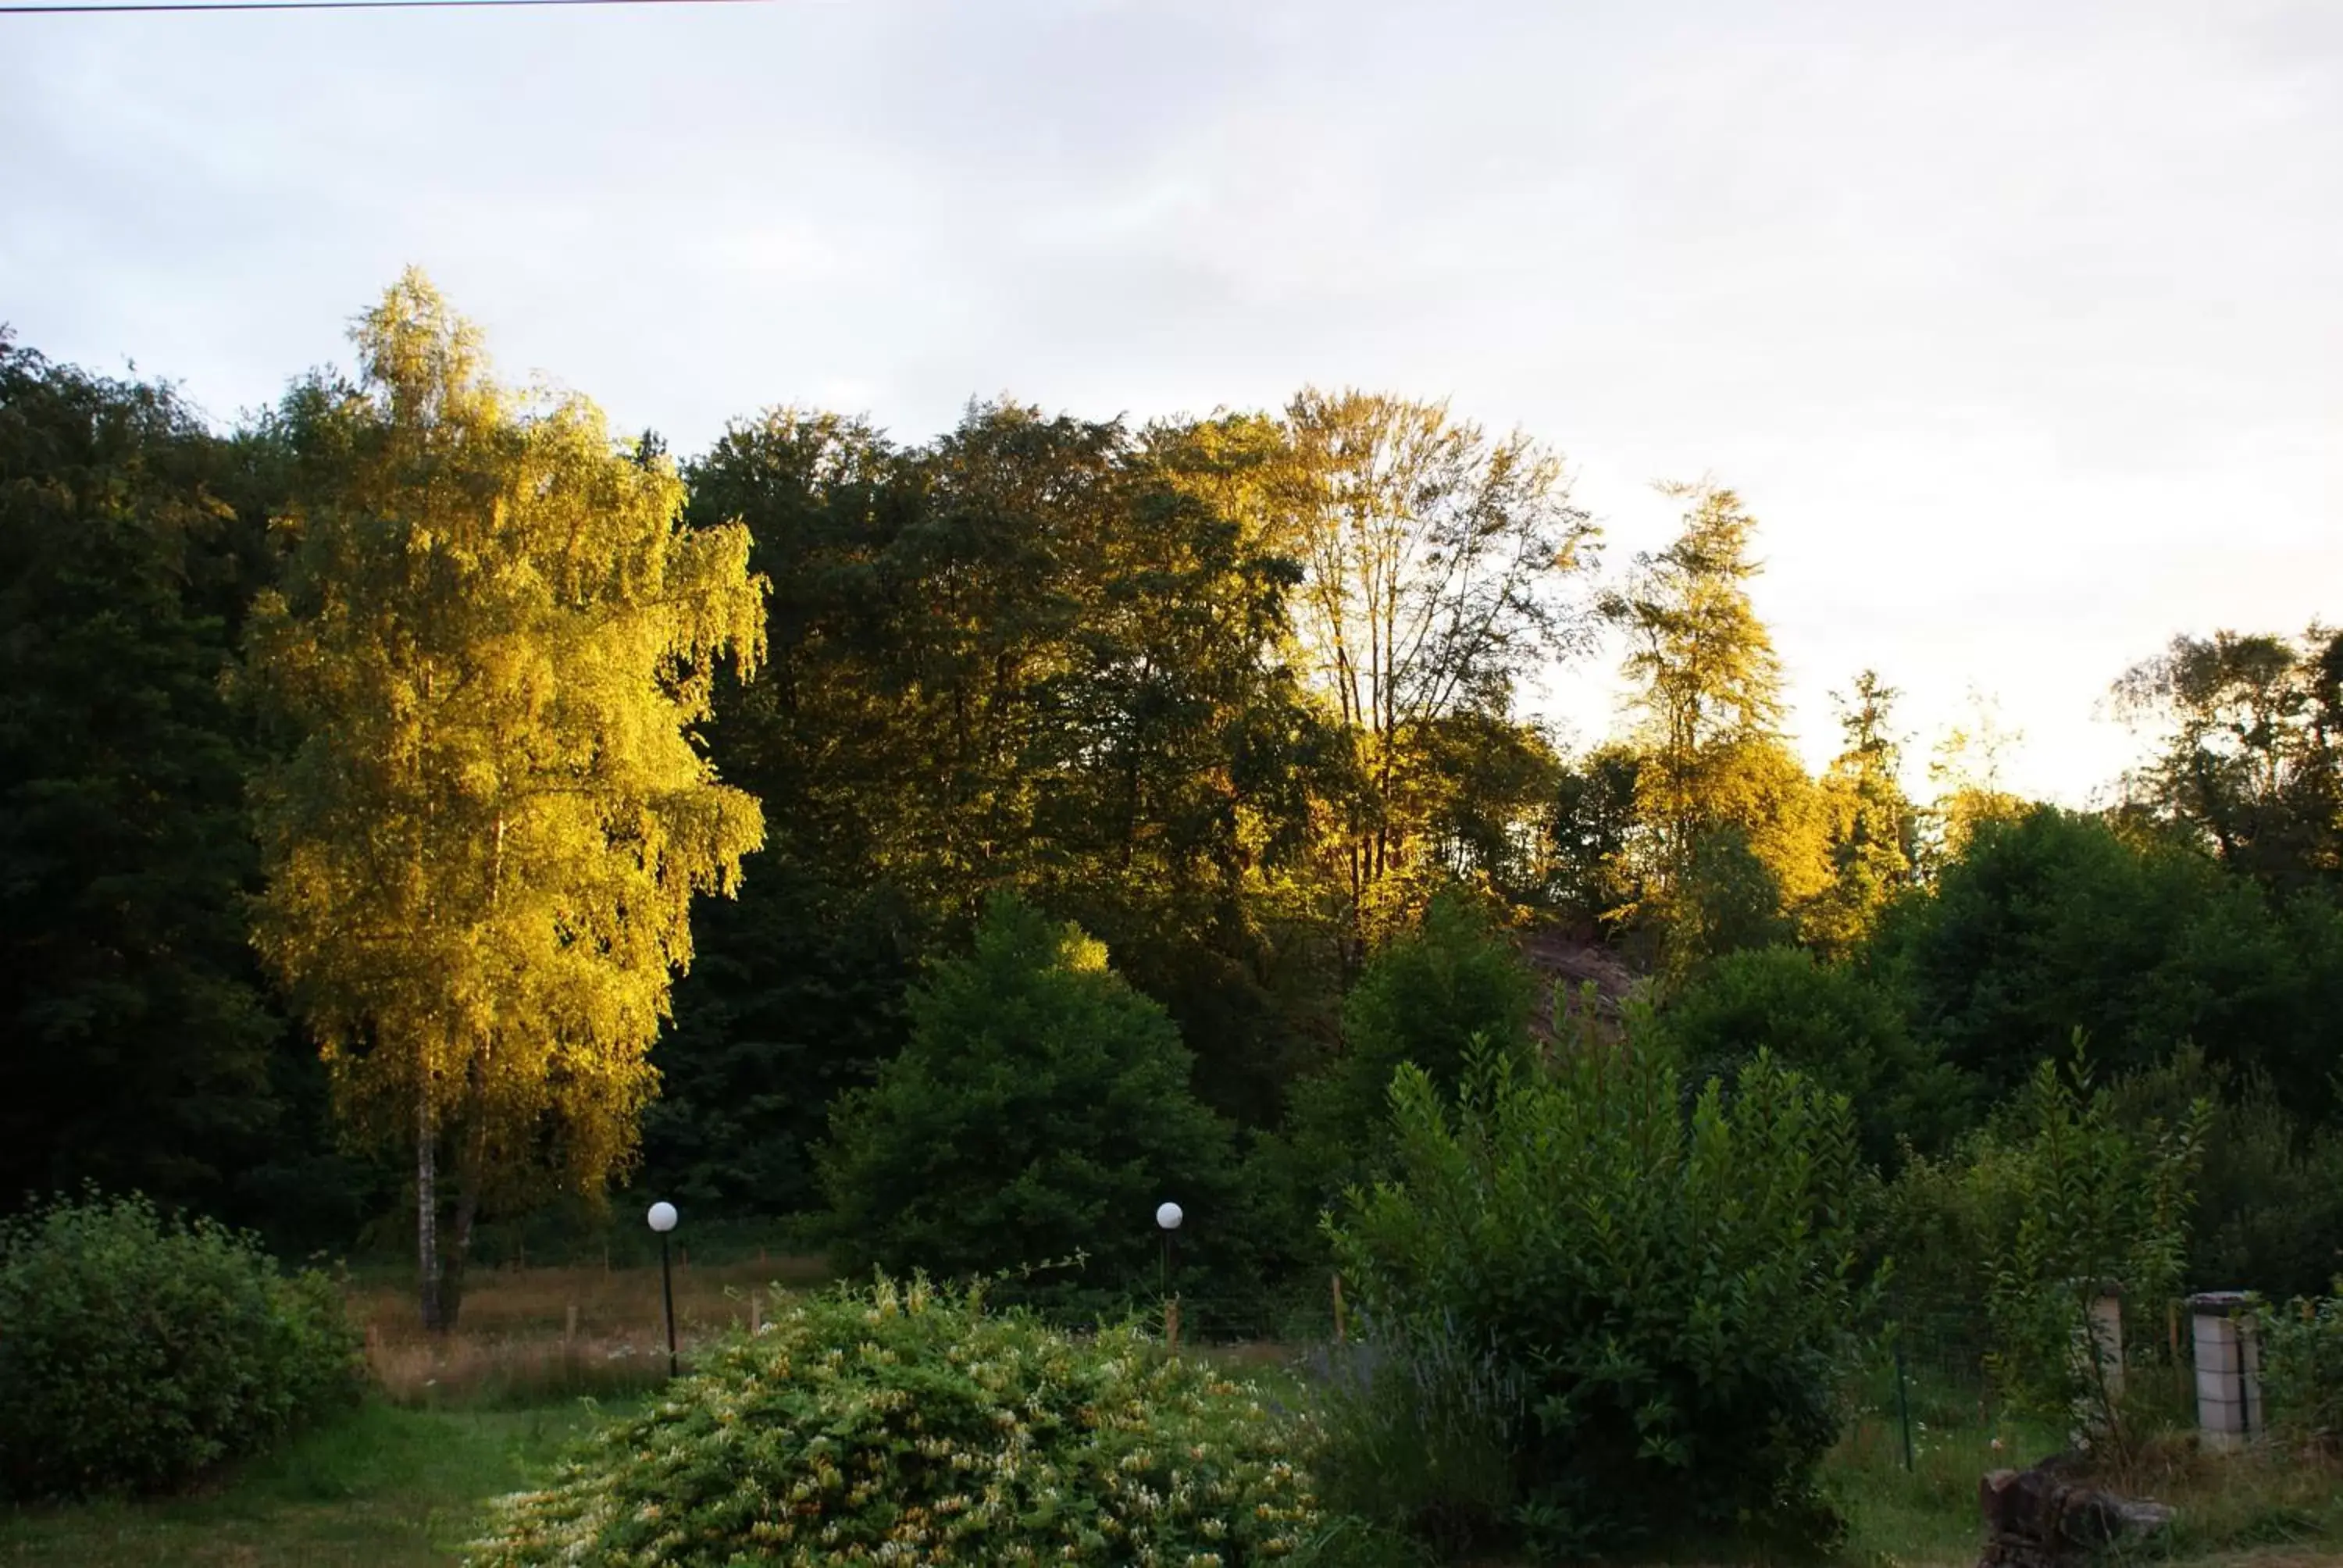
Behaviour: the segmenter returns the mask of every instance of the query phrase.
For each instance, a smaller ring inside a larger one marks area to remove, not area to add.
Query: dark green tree
[[[271,1060],[284,1033],[254,980],[240,905],[256,868],[242,804],[246,752],[219,686],[231,648],[224,609],[240,597],[235,457],[166,387],[107,380],[48,362],[0,338],[0,1010],[10,1040],[0,1059],[0,1203],[88,1181],[146,1190],[164,1201],[245,1212],[234,1178],[263,1157],[268,1139],[298,1133],[279,1125]]]
[[[757,686],[720,690],[712,742],[730,775],[777,805],[768,850],[751,862],[739,933],[769,928],[755,911],[768,887],[873,888],[900,903],[918,943],[962,934],[987,890],[1009,887],[1101,934],[1127,978],[1171,1008],[1204,1058],[1198,1084],[1217,1107],[1258,1122],[1275,1117],[1298,1015],[1320,1006],[1323,918],[1293,877],[1307,850],[1315,774],[1336,748],[1301,696],[1281,648],[1293,566],[1272,547],[1262,477],[1284,448],[1272,426],[1242,417],[1129,431],[1009,406],[977,406],[940,441],[904,450],[849,420],[784,412],[735,427],[691,475],[695,518],[744,519],[755,538],[753,564],[772,580],[770,667]],[[867,1043],[850,1020],[833,1033],[809,1014],[799,1020],[808,1051],[867,1063]],[[668,1070],[716,1038],[689,1016],[707,992],[688,993]],[[709,956],[729,962],[728,927],[718,927]]]
[[[910,1040],[870,1085],[839,1099],[820,1161],[838,1258],[844,1266],[962,1276],[1087,1255],[1081,1268],[1050,1275],[1056,1295],[1079,1299],[1153,1285],[1158,1260],[1154,1210],[1165,1199],[1181,1201],[1192,1221],[1182,1235],[1183,1260],[1193,1268],[1224,1268],[1242,1244],[1229,1127],[1190,1091],[1192,1059],[1167,1014],[1108,968],[1103,945],[1010,895],[989,899],[970,957],[939,960],[911,993]]]
[[[1586,929],[1614,933],[1643,898],[1635,842],[1639,829],[1637,804],[1641,754],[1634,745],[1614,741],[1596,748],[1559,770],[1544,828],[1548,869],[1545,901],[1550,909]]]
[[[1536,986],[1511,942],[1465,895],[1453,890],[1433,898],[1415,929],[1403,932],[1373,953],[1344,1002],[1342,1053],[1294,1085],[1283,1136],[1262,1141],[1253,1162],[1255,1180],[1287,1215],[1280,1228],[1295,1240],[1313,1236],[1316,1216],[1347,1189],[1387,1174],[1394,1147],[1390,1120],[1390,1094],[1400,1068],[1412,1064],[1443,1090],[1453,1083],[1476,1048],[1509,1056],[1526,1052]],[[1305,1239],[1296,1252],[1312,1255]]]
[[[2219,631],[2208,638],[2177,637],[2163,655],[2136,667],[2117,684],[2118,704],[2129,717],[2160,727],[2165,735],[2157,756],[2126,779],[2133,809],[2174,828],[2227,864],[2281,891],[2343,881],[2343,632],[2315,625],[2298,638]]]
[[[2110,1074],[2145,1070],[2192,1040],[2211,1062],[2237,1071],[2261,1070],[2292,1104],[2320,1114],[2333,1103],[2339,919],[2323,901],[2299,900],[2275,906],[2257,884],[2190,850],[2160,840],[2129,841],[2099,819],[2038,806],[2018,819],[1979,824],[1960,856],[1943,869],[1933,894],[1904,900],[1866,950],[1866,961],[1902,993],[1914,1032],[1997,1101],[2023,1085],[2043,1056],[2060,1054],[2076,1029],[2087,1034],[2093,1057]]]
[[[811,1214],[822,1206],[812,1157],[838,1093],[870,1083],[880,1065],[901,1050],[909,1028],[904,1007],[920,936],[901,903],[880,886],[857,895],[815,880],[798,864],[769,850],[751,859],[741,899],[711,905],[697,922],[695,968],[676,986],[675,1024],[652,1052],[661,1076],[660,1096],[644,1109],[641,1184],[699,1211],[732,1216]]]

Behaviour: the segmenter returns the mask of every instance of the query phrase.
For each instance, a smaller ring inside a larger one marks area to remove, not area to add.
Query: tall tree
[[[1793,907],[1818,893],[1827,879],[1820,809],[1811,782],[1781,738],[1783,674],[1768,632],[1752,605],[1748,587],[1763,568],[1749,553],[1756,524],[1734,491],[1704,483],[1662,487],[1687,503],[1679,534],[1665,551],[1640,554],[1626,585],[1604,596],[1603,612],[1627,638],[1624,670],[1644,756],[1635,777],[1646,909],[1637,911],[1671,932],[1687,959],[1710,950],[1722,910],[1706,906],[1719,897],[1737,911],[1728,924],[1742,930],[1772,929],[1771,917],[1748,900]]]
[[[214,608],[236,599],[234,456],[167,387],[96,378],[12,346],[0,332],[0,1014],[10,1041],[0,1056],[0,1203],[87,1180],[145,1190],[165,1201],[234,1210],[234,1175],[256,1160],[277,1111],[269,1061],[282,1026],[267,1011],[244,948],[243,897],[255,865],[242,807],[244,747],[218,684],[230,652],[226,622]]]
[[[1996,701],[1972,687],[1967,696],[1968,718],[1947,729],[1934,747],[1927,769],[1935,795],[1921,818],[1917,863],[1924,875],[1934,876],[1962,856],[1976,832],[1989,823],[2016,821],[2026,813],[2032,803],[2005,787],[2004,759],[2023,739],[2022,733],[2003,724]]]
[[[1917,814],[1900,784],[1901,741],[1893,729],[1893,706],[1900,693],[1867,668],[1857,675],[1848,694],[1835,695],[1845,744],[1822,780],[1822,798],[1829,829],[1830,883],[1806,912],[1804,927],[1806,937],[1827,952],[1843,955],[1869,932],[1887,901],[1912,881],[1917,839]]]
[[[2117,703],[2128,719],[2162,729],[2160,752],[2126,778],[2127,792],[2135,809],[2177,828],[2227,864],[2282,890],[2343,880],[2343,633],[2315,625],[2298,638],[2218,630],[2209,638],[2177,637],[2163,655],[2135,667],[2116,686]]]
[[[740,918],[719,928],[724,980],[693,989],[688,1004],[733,990],[736,1018],[758,1012],[747,992],[795,983],[754,905],[820,889],[839,926],[862,924],[861,889],[900,912],[900,932],[916,946],[963,928],[989,890],[1011,887],[1101,935],[1131,980],[1172,1010],[1204,1057],[1199,1081],[1218,1107],[1259,1121],[1274,1115],[1289,994],[1308,988],[1311,899],[1290,882],[1309,845],[1313,777],[1330,746],[1285,658],[1286,598],[1296,573],[1269,528],[1286,443],[1272,421],[1246,416],[1129,430],[1003,405],[973,407],[948,436],[924,447],[897,448],[851,421],[785,411],[736,426],[691,473],[693,517],[742,518],[755,536],[754,565],[774,579],[771,669],[752,688],[721,687],[712,739],[729,770],[769,799],[789,801],[764,858],[789,871],[752,880]],[[790,1036],[761,1039],[828,1068],[775,1078],[759,1098],[804,1108],[869,1075],[870,1020],[794,1009]],[[698,1052],[717,1037],[693,1029],[678,1047]]]
[[[285,521],[297,541],[285,589],[259,600],[249,626],[251,675],[287,745],[261,773],[256,793],[267,879],[255,940],[303,1012],[334,1069],[339,1105],[353,1129],[413,1153],[422,1317],[436,1331],[452,1327],[473,1225],[480,1208],[553,1181],[593,1193],[630,1158],[673,973],[689,963],[691,897],[729,889],[763,830],[756,799],[721,783],[694,741],[719,659],[750,669],[763,649],[763,610],[744,529],[681,526],[682,484],[664,461],[622,451],[592,405],[575,397],[528,406],[491,378],[477,338],[419,273],[409,271],[355,329],[361,378],[353,386],[315,380],[290,397],[284,417],[302,459],[298,501]]]
[[[1393,897],[1394,872],[1423,869],[1423,827],[1406,805],[1430,764],[1426,741],[1436,726],[1463,715],[1507,718],[1515,684],[1526,672],[1579,644],[1585,624],[1571,591],[1591,561],[1597,531],[1588,514],[1573,504],[1561,459],[1520,432],[1497,439],[1437,405],[1361,392],[1303,390],[1286,409],[1297,481],[1292,525],[1304,575],[1296,599],[1299,638],[1310,677],[1353,742],[1355,777],[1339,850],[1354,925],[1363,936],[1394,918],[1413,900]]]

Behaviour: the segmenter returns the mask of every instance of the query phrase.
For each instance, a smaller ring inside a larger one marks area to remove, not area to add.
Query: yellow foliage
[[[305,467],[301,502],[282,522],[297,544],[286,589],[257,603],[250,634],[250,678],[287,744],[256,789],[267,875],[255,941],[297,1000],[332,1065],[342,1108],[357,1131],[394,1141],[435,1126],[458,1134],[473,1190],[550,1165],[592,1191],[631,1155],[636,1115],[657,1084],[647,1055],[666,1013],[671,975],[689,963],[691,896],[729,890],[764,830],[757,801],[720,783],[694,740],[719,658],[752,671],[763,650],[762,583],[749,574],[746,530],[681,527],[682,485],[669,465],[622,453],[595,406],[578,397],[518,398],[490,378],[476,337],[418,273],[409,272],[355,330],[363,375],[357,387],[316,385],[289,401],[287,417]]]

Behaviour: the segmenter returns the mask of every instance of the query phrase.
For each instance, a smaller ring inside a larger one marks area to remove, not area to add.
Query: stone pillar
[[[2196,1384],[2201,1438],[2206,1446],[2219,1452],[2234,1451],[2261,1432],[2263,1424],[2253,1299],[2244,1292],[2207,1292],[2190,1297]]]

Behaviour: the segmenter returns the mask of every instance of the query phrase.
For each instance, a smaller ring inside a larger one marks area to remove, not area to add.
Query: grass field
[[[63,1568],[412,1568],[449,1563],[478,1529],[486,1499],[519,1487],[548,1465],[562,1444],[594,1419],[583,1403],[517,1412],[406,1410],[376,1399],[338,1423],[300,1436],[276,1453],[248,1463],[192,1496],[149,1503],[109,1503],[19,1511],[0,1516],[0,1563]]]

